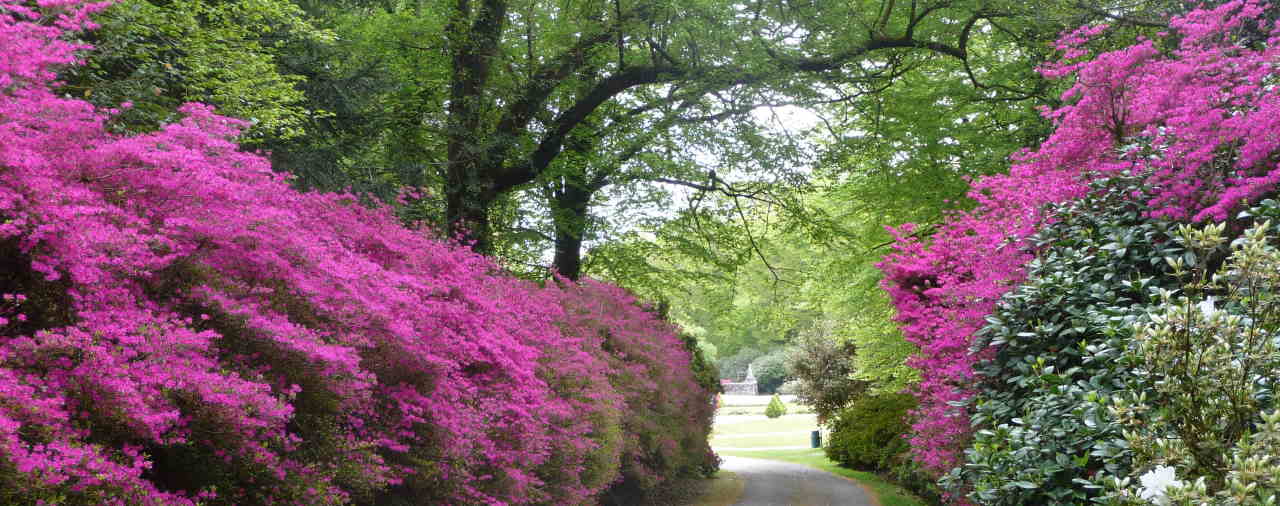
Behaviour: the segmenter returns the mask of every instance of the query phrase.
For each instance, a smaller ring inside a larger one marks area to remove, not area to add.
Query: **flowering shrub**
[[[974,504],[1003,505],[1083,503],[1100,494],[1098,488],[1081,485],[1101,470],[1119,474],[1127,473],[1130,464],[1118,423],[1108,410],[1105,401],[1132,379],[1132,368],[1119,359],[1132,337],[1132,326],[1151,304],[1150,290],[1177,285],[1164,258],[1185,253],[1172,238],[1170,221],[1144,216],[1144,205],[1132,197],[1143,194],[1136,178],[1112,178],[1096,182],[1090,195],[1058,211],[1056,221],[1030,238],[1041,251],[1026,267],[1027,279],[1003,296],[974,341],[975,349],[991,348],[991,358],[974,365],[979,377],[971,422],[976,431],[964,463],[942,480],[954,493],[967,493]]]
[[[1176,489],[1182,487],[1186,484],[1176,478],[1175,469],[1167,466],[1159,466],[1140,477],[1141,489],[1138,494],[1141,499],[1157,505],[1166,505],[1170,503],[1168,495],[1171,488]]]
[[[577,284],[564,284],[562,298],[565,309],[566,333],[592,343],[588,348],[595,351],[608,372],[608,382],[622,398],[622,439],[620,450],[621,467],[612,472],[621,474],[621,480],[614,483],[603,498],[607,504],[636,504],[637,498],[652,492],[675,476],[708,476],[718,468],[719,461],[706,442],[714,415],[713,396],[719,391],[718,377],[696,349],[696,341],[675,335],[673,325],[637,305],[636,301],[621,288],[591,280],[585,280]]]
[[[614,287],[587,283],[578,288],[548,289],[502,275],[492,261],[399,224],[388,208],[363,208],[352,195],[299,193],[259,155],[241,152],[233,141],[246,125],[193,103],[179,109],[185,119],[150,134],[125,138],[103,130],[110,113],[55,93],[54,66],[76,64],[79,47],[61,37],[91,26],[87,16],[106,4],[72,0],[0,1],[0,294],[0,406],[0,504],[33,504],[42,501],[69,504],[461,503],[478,504],[587,502],[618,480],[657,483],[678,472],[715,465],[706,444],[711,390],[693,379],[689,351],[670,326],[639,310],[633,299]]]
[[[1197,10],[1171,21],[1171,31],[1160,36],[1177,48],[1162,53],[1156,40],[1144,40],[1130,47],[1087,58],[1086,42],[1106,27],[1086,27],[1066,35],[1059,43],[1064,59],[1043,69],[1050,77],[1075,77],[1075,82],[1062,97],[1068,104],[1046,113],[1055,123],[1055,132],[1036,150],[1018,155],[1009,173],[976,180],[969,195],[977,204],[972,210],[951,215],[928,239],[920,238],[911,224],[897,228],[895,251],[880,264],[905,337],[921,348],[909,363],[921,371],[921,383],[913,390],[919,401],[911,442],[915,458],[938,475],[957,465],[971,436],[965,404],[973,398],[974,364],[993,353],[969,354],[971,340],[1001,296],[1022,280],[1036,247],[1025,240],[1053,218],[1047,207],[1083,197],[1091,179],[1120,174],[1140,176],[1152,191],[1145,202],[1153,216],[1201,220],[1220,220],[1239,207],[1273,190],[1280,177],[1275,157],[1280,148],[1280,95],[1275,88],[1280,50],[1280,33],[1275,26],[1257,26],[1271,38],[1259,47],[1240,47],[1233,33],[1256,24],[1264,9],[1258,1],[1236,0],[1210,10]]]
[[[1215,493],[1209,490],[1203,477],[1182,488],[1175,488],[1167,494],[1171,504],[1240,506],[1262,504],[1274,504],[1280,497],[1280,411],[1261,413],[1260,422],[1254,431],[1237,441],[1227,457],[1228,466],[1222,480],[1222,487]]]
[[[1160,291],[1161,304],[1150,311],[1149,321],[1136,325],[1133,343],[1124,355],[1135,375],[1110,409],[1123,427],[1136,468],[1155,469],[1182,477],[1186,490],[1170,492],[1168,504],[1268,504],[1280,490],[1280,460],[1271,452],[1277,439],[1276,428],[1274,379],[1280,372],[1280,348],[1275,331],[1280,324],[1280,251],[1271,220],[1280,218],[1280,204],[1269,200],[1245,214],[1260,220],[1234,240],[1222,224],[1179,228],[1179,240],[1190,253],[1166,258],[1179,278],[1185,282],[1179,289]],[[1143,490],[1133,491],[1131,478],[1118,473],[1110,483],[1119,490],[1110,498],[1118,503],[1130,502],[1134,496],[1143,496]]]

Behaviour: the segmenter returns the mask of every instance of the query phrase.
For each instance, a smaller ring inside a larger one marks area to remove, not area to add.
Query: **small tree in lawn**
[[[786,414],[786,409],[785,405],[777,394],[774,394],[765,410],[765,415],[769,418],[777,418]]]

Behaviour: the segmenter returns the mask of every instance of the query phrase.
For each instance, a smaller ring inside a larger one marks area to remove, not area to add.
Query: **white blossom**
[[[1185,484],[1181,481],[1176,479],[1175,468],[1167,466],[1158,466],[1140,477],[1141,489],[1139,493],[1140,497],[1155,504],[1163,506],[1168,505],[1169,501],[1166,495],[1166,491],[1170,486],[1181,487]]]
[[[1213,297],[1208,297],[1197,305],[1205,318],[1211,320],[1218,311],[1215,306],[1215,301]]]

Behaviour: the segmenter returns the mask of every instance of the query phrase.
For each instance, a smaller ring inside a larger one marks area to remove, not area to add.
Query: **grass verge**
[[[762,416],[718,416],[711,435],[711,443],[713,447],[739,448],[755,448],[809,446],[811,431],[817,428],[816,417],[812,415],[787,415],[774,419],[769,419]]]
[[[876,497],[880,506],[927,506],[925,502],[904,489],[875,474],[843,468],[828,460],[821,449],[801,449],[797,450],[766,450],[737,452],[728,450],[716,452],[722,455],[728,455],[744,457],[777,460],[805,465],[841,476],[853,479],[866,486]]]
[[[735,473],[720,470],[713,477],[702,480],[692,480],[682,481],[673,493],[669,487],[667,492],[645,502],[642,506],[730,506],[738,502],[742,495],[745,485],[743,480],[737,477]]]
[[[793,431],[810,431],[818,428],[815,415],[807,414],[789,414],[773,419],[751,416],[719,416],[713,428],[713,434],[720,435],[743,435],[748,434]]]

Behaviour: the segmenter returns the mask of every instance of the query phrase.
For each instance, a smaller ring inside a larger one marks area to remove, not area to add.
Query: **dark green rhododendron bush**
[[[1168,30],[1120,49],[1098,52],[1094,43],[1109,27],[1088,25],[1065,34],[1058,43],[1060,58],[1040,69],[1048,77],[1068,80],[1058,108],[1044,110],[1055,130],[1039,147],[1016,155],[1008,173],[978,179],[971,184],[972,209],[953,213],[930,235],[909,224],[896,230],[896,249],[880,264],[904,337],[920,349],[909,361],[922,380],[910,390],[919,402],[908,437],[911,458],[944,484],[947,502],[959,504],[1133,504],[1195,497],[1216,504],[1247,504],[1280,490],[1264,488],[1280,470],[1280,459],[1258,457],[1275,443],[1271,383],[1280,370],[1272,358],[1276,327],[1269,315],[1275,279],[1248,275],[1229,259],[1248,253],[1237,265],[1265,263],[1277,241],[1264,213],[1280,182],[1280,89],[1280,25],[1274,19],[1274,7],[1258,1],[1235,0],[1204,7],[1170,19]]]
[[[106,4],[71,0],[0,0],[0,338],[0,504],[581,504],[606,494],[624,498],[646,493],[676,477],[713,472],[718,462],[707,446],[714,376],[678,330],[617,287],[595,282],[535,284],[507,277],[488,259],[399,223],[388,208],[361,206],[353,195],[296,192],[260,156],[240,151],[234,140],[246,125],[195,103],[182,106],[183,119],[156,132],[132,137],[111,134],[105,126],[117,113],[60,94],[52,72],[92,54],[72,40]]]

